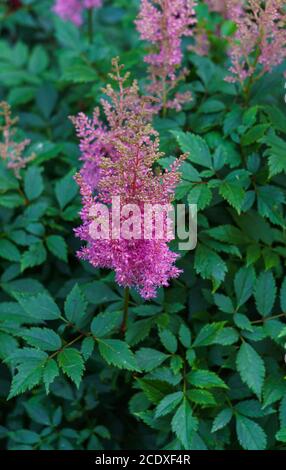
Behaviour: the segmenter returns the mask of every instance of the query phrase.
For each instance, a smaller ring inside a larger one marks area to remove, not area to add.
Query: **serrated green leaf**
[[[238,439],[242,447],[247,450],[265,450],[267,443],[265,432],[263,430],[258,424],[251,420],[241,415],[236,415],[236,430]]]
[[[233,413],[231,409],[230,408],[226,408],[219,413],[214,420],[213,423],[212,427],[211,432],[215,432],[225,427],[230,421],[233,415]]]
[[[166,415],[175,409],[183,399],[184,395],[183,396],[183,392],[176,392],[165,396],[163,399],[156,408],[155,414],[155,418],[158,418]]]
[[[31,245],[28,251],[27,251],[22,255],[21,262],[21,271],[23,271],[28,268],[30,267],[34,267],[43,264],[46,259],[47,254],[44,246],[42,242],[38,242]]]
[[[276,439],[276,440],[286,443],[286,427],[285,427],[281,429],[276,433],[275,437]]]
[[[189,390],[187,395],[189,399],[193,402],[198,405],[205,406],[214,406],[216,405],[216,401],[213,395],[209,391],[196,389]]]
[[[59,374],[59,369],[57,364],[55,360],[54,359],[50,359],[45,366],[44,370],[43,371],[43,380],[45,387],[46,392],[48,395],[50,385],[52,384],[55,379]]]
[[[178,346],[176,337],[175,336],[171,331],[166,329],[166,330],[161,331],[159,334],[161,342],[167,351],[173,354],[177,351],[177,346]]]
[[[44,351],[55,351],[61,348],[62,343],[59,335],[52,330],[47,328],[31,327],[33,328],[25,329],[21,330],[21,335],[26,341],[30,345],[38,348]]]
[[[63,237],[58,235],[51,235],[46,238],[46,240],[47,246],[50,252],[55,255],[59,259],[64,261],[67,262],[67,245]]]
[[[190,384],[196,387],[201,388],[217,388],[215,387],[227,389],[228,388],[224,381],[215,373],[211,371],[200,369],[196,370],[193,370],[187,375],[187,379]]]
[[[20,261],[21,255],[17,247],[10,241],[5,239],[1,239],[0,242],[0,257],[10,261],[18,262]]]
[[[136,359],[141,370],[150,371],[154,369],[163,363],[169,356],[166,354],[151,348],[142,348],[136,352]]]
[[[272,310],[275,301],[276,293],[276,286],[274,277],[271,271],[261,272],[257,280],[255,287],[254,295],[257,308],[259,313],[264,317],[270,314]]]
[[[24,182],[24,188],[26,196],[27,196],[28,200],[32,200],[36,199],[40,196],[43,191],[44,187],[42,175],[42,169],[36,166],[30,166],[25,173]]]
[[[237,306],[239,307],[245,303],[253,293],[253,289],[255,280],[255,272],[253,267],[244,267],[239,270],[235,276],[234,282],[234,286],[237,300]]]
[[[172,429],[173,431],[181,442],[186,450],[189,450],[191,444],[191,440],[195,432],[198,428],[198,419],[193,416],[192,410],[187,400],[185,399],[178,409],[174,416],[172,420]]]
[[[252,391],[260,398],[264,382],[265,374],[265,368],[263,360],[258,354],[252,346],[245,342],[241,346],[237,355],[236,362],[237,368],[239,372],[243,382],[247,384]]]
[[[64,305],[64,309],[66,318],[73,324],[77,325],[78,323],[86,313],[87,303],[83,294],[77,283],[75,285],[67,297]]]
[[[78,187],[71,174],[68,174],[63,178],[56,183],[55,190],[56,197],[61,209],[64,209],[68,203],[72,201],[75,197],[78,191]]]
[[[27,359],[17,366],[18,371],[16,375],[13,377],[10,391],[8,399],[10,399],[33,388],[40,383],[42,376],[45,362],[45,358],[47,358],[47,355],[37,358],[33,358]]]
[[[191,337],[191,333],[189,329],[186,325],[182,324],[181,325],[179,331],[179,338],[183,346],[188,349],[191,345],[191,341],[192,341]]]
[[[62,370],[75,384],[78,389],[80,384],[82,377],[84,370],[84,363],[82,357],[80,353],[77,349],[71,348],[65,348],[58,354],[57,358],[59,366]]]
[[[176,138],[181,149],[184,153],[188,153],[188,159],[192,162],[208,168],[212,168],[212,161],[210,152],[207,144],[204,139],[197,135],[195,135],[189,132],[185,133],[180,131],[171,131]]]
[[[40,320],[54,320],[59,318],[61,313],[57,305],[54,301],[49,295],[45,294],[39,294],[35,296],[16,294],[15,296],[21,306],[31,317],[36,318]]]
[[[219,193],[231,206],[235,208],[238,213],[240,214],[245,197],[245,191],[242,186],[238,183],[228,182],[230,181],[225,181],[219,185]]]
[[[101,313],[95,316],[92,321],[91,326],[91,331],[93,335],[99,338],[105,337],[115,330],[120,328],[122,321],[122,312],[118,311],[113,312],[107,312]]]
[[[193,346],[196,347],[208,346],[214,343],[218,334],[223,328],[225,323],[223,322],[215,322],[217,323],[207,324],[202,327],[194,341]]]
[[[91,337],[85,337],[83,341],[81,347],[81,354],[82,354],[85,361],[89,359],[90,358],[92,354],[94,349],[95,343],[94,339]]]
[[[140,371],[135,357],[126,343],[120,340],[112,339],[101,339],[99,343],[99,351],[104,360],[108,363],[121,369],[125,369],[133,371]]]

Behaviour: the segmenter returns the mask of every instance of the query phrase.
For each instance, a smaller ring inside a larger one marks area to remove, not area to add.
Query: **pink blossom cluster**
[[[149,65],[149,76],[151,84],[149,88],[150,92],[159,99],[161,106],[181,110],[182,98],[173,101],[168,99],[168,95],[175,87],[178,81],[186,75],[185,71],[178,75],[177,73],[182,61],[182,51],[181,47],[182,37],[193,35],[192,26],[196,23],[195,12],[196,0],[141,0],[141,5],[139,14],[135,23],[142,39],[148,41],[152,47],[150,53],[145,56],[145,60]],[[184,97],[183,102],[191,99],[190,93]]]
[[[230,68],[231,75],[226,78],[230,82],[239,82],[243,84],[247,78],[258,78],[267,72],[271,72],[274,67],[282,63],[286,56],[286,25],[285,2],[282,0],[268,0],[264,3],[259,0],[249,0],[245,3],[243,8],[239,8],[234,0],[228,0],[228,9],[230,17],[237,25],[237,29],[234,37],[231,41],[231,45],[229,54],[231,59],[232,64]]]
[[[0,102],[0,132],[2,135],[2,141],[0,141],[0,156],[7,168],[12,170],[17,178],[21,180],[20,170],[26,167],[29,162],[35,159],[35,154],[33,153],[27,156],[24,156],[25,150],[30,143],[30,139],[25,139],[19,142],[16,139],[16,130],[15,125],[19,118],[12,118],[12,113],[10,105],[5,102]]]
[[[91,214],[96,203],[110,204],[115,196],[120,196],[120,205],[135,204],[142,208],[144,204],[169,204],[173,198],[175,187],[179,180],[178,167],[182,159],[177,160],[170,170],[165,172],[153,170],[154,164],[162,155],[159,151],[159,140],[157,132],[151,127],[152,103],[150,97],[140,97],[136,80],[131,86],[125,86],[129,74],[121,75],[122,67],[115,58],[111,76],[118,86],[118,90],[108,85],[104,91],[108,98],[101,101],[107,124],[103,125],[99,117],[99,110],[96,110],[92,119],[87,118],[83,113],[72,119],[75,125],[80,142],[80,147],[84,164],[76,179],[80,187],[83,207],[81,212],[82,224],[76,231],[77,236],[88,243],[79,253],[79,257],[88,261],[95,267],[114,269],[118,284],[125,287],[135,287],[145,299],[156,297],[156,289],[161,286],[167,286],[170,279],[178,276],[180,271],[174,264],[178,255],[168,248],[169,235],[165,234],[161,239],[144,239],[144,237],[131,239],[120,238],[96,239],[91,236],[91,225],[94,220]]]
[[[57,0],[53,8],[54,12],[64,20],[68,20],[74,23],[75,25],[80,26],[82,23],[82,15],[84,10],[86,9],[99,8],[102,4],[102,0]]]

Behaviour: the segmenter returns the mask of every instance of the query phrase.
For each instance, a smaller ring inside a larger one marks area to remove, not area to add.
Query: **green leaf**
[[[217,323],[207,324],[202,327],[197,336],[193,344],[194,347],[202,346],[206,346],[210,345],[214,343],[218,334],[222,329],[223,328],[225,323],[223,322],[215,322]]]
[[[51,235],[46,238],[46,240],[47,246],[50,252],[55,255],[59,259],[64,261],[67,262],[67,245],[63,237],[58,235]]]
[[[65,348],[59,353],[57,357],[58,363],[63,372],[73,381],[78,389],[80,384],[84,370],[84,363],[82,357],[80,353],[77,349],[71,348]]]
[[[139,371],[135,356],[131,351],[128,345],[124,342],[120,340],[112,339],[105,339],[100,341],[98,345],[100,354],[107,363],[117,367],[121,369],[125,369],[133,371]]]
[[[169,356],[161,352],[154,349],[148,348],[140,348],[136,353],[136,359],[140,368],[141,369],[145,371],[150,371],[154,369],[163,363]]]
[[[221,101],[215,99],[211,99],[211,98],[203,102],[204,103],[200,106],[199,111],[201,113],[209,114],[210,113],[216,113],[221,111],[225,109],[225,104]]]
[[[286,312],[286,277],[284,277],[281,287],[280,294],[280,301],[282,312]]]
[[[259,418],[264,417],[266,413],[264,412],[262,408],[262,404],[257,400],[247,400],[239,402],[236,406],[235,404],[235,410],[239,413],[248,417],[253,418]]]
[[[54,301],[49,295],[45,294],[39,294],[36,296],[31,296],[22,294],[16,294],[16,297],[19,303],[24,310],[29,315],[33,318],[37,318],[40,320],[54,320],[60,317],[61,313],[58,307]]]
[[[52,114],[55,109],[58,98],[58,94],[56,89],[54,85],[51,83],[43,83],[39,88],[37,91],[36,98],[36,102],[37,106],[41,113],[44,117],[46,119],[50,118]]]
[[[77,283],[75,285],[67,297],[64,305],[64,309],[66,318],[73,324],[77,325],[84,316],[86,312],[87,303],[83,294]]]
[[[56,183],[55,190],[56,197],[61,209],[64,209],[68,203],[72,201],[75,197],[78,192],[78,187],[71,174],[68,174],[63,178]]]
[[[38,242],[31,245],[28,251],[27,251],[22,255],[21,262],[21,271],[24,271],[26,268],[41,265],[46,259],[47,254],[44,246],[42,242]]]
[[[30,166],[25,173],[24,182],[24,187],[25,193],[28,199],[28,200],[32,200],[36,199],[40,196],[43,191],[44,187],[43,180],[41,173],[42,173],[42,169],[36,166]]]
[[[228,388],[224,381],[215,373],[211,371],[200,369],[198,370],[194,370],[190,372],[187,376],[187,379],[190,384],[196,387],[201,388],[222,388],[226,389]]]
[[[191,345],[191,341],[192,341],[191,337],[191,333],[189,328],[186,325],[182,324],[181,324],[179,331],[179,338],[182,344],[185,348],[189,348]]]
[[[97,304],[104,303],[121,300],[117,293],[114,292],[105,282],[101,281],[94,281],[82,287],[83,292],[88,302],[96,305]]]
[[[184,400],[180,407],[179,407],[172,420],[172,429],[173,431],[181,442],[186,450],[190,450],[189,449],[191,445],[191,440],[194,434],[198,428],[198,419],[193,416],[191,407],[186,399]]]
[[[184,395],[183,396],[183,392],[179,391],[181,392],[176,392],[165,396],[160,402],[156,409],[155,414],[155,418],[160,418],[158,417],[164,416],[173,411],[179,404],[183,399]]]
[[[61,80],[66,81],[70,81],[76,83],[83,83],[94,82],[98,81],[98,76],[96,72],[92,67],[87,64],[83,63],[77,63],[73,65],[65,68],[63,75],[61,76]]]
[[[251,420],[243,416],[238,414],[236,417],[236,430],[238,439],[242,447],[247,450],[265,450],[267,443],[265,432],[263,430],[258,424]]]
[[[285,427],[281,429],[276,433],[275,437],[276,439],[276,440],[286,443],[286,427]]]
[[[269,124],[257,124],[257,125],[253,127],[244,134],[241,139],[241,143],[243,146],[247,146],[256,143],[262,138],[269,127]]]
[[[212,433],[217,431],[225,427],[230,421],[232,417],[233,413],[231,409],[230,408],[226,408],[219,413],[214,420],[213,423],[211,431]]]
[[[245,197],[245,191],[242,186],[238,183],[228,182],[230,181],[225,181],[220,184],[219,189],[219,193],[231,206],[235,208],[238,213],[240,214],[241,210]]]
[[[259,141],[270,147],[266,150],[265,155],[268,156],[268,161],[270,177],[272,177],[282,172],[286,173],[286,142],[275,134],[273,131]]]
[[[243,330],[247,330],[248,331],[253,332],[254,329],[250,321],[246,315],[238,313],[236,313],[233,318],[234,320],[235,325],[239,328]]]
[[[268,271],[266,272],[261,272],[256,282],[254,294],[256,306],[258,311],[261,315],[265,317],[271,313],[275,301],[276,295],[276,287],[275,280],[273,276],[272,272]]]
[[[29,72],[30,72],[35,75],[42,73],[47,67],[49,62],[48,56],[46,52],[44,47],[40,45],[36,45],[30,57],[28,67]]]
[[[41,405],[41,400],[37,397],[35,397],[24,403],[24,407],[29,417],[34,421],[39,424],[45,425],[46,426],[50,426],[51,422],[47,408],[42,404]]]
[[[216,401],[213,395],[209,392],[205,390],[193,389],[189,391],[188,392],[188,398],[193,402],[198,405],[203,406],[214,406],[216,405]]]
[[[235,310],[233,304],[232,300],[228,297],[222,294],[214,294],[214,299],[215,303],[219,308],[222,312],[227,313],[234,313]]]
[[[239,338],[239,335],[235,329],[231,327],[225,327],[220,331],[219,331],[216,337],[214,342],[221,345],[226,346],[231,345],[237,342]]]
[[[32,431],[24,429],[20,429],[18,430],[13,432],[11,436],[14,441],[26,444],[34,444],[39,442],[40,438],[39,434],[36,433]]]
[[[8,334],[0,332],[0,359],[5,359],[14,352],[18,345],[17,341],[11,336]]]
[[[224,279],[227,269],[226,263],[222,259],[219,255],[205,246],[199,244],[195,251],[195,269],[198,274],[200,274],[203,279],[211,279],[215,287],[218,287]]]
[[[48,356],[41,351],[42,355],[37,357],[31,358],[25,360],[25,355],[24,357],[23,352],[21,349],[22,358],[23,362],[17,366],[18,371],[16,375],[13,377],[10,391],[8,399],[12,398],[31,389],[40,383],[42,377],[44,365],[46,360]]]
[[[47,328],[32,327],[28,329],[23,329],[21,332],[21,336],[26,340],[29,345],[36,347],[44,351],[55,351],[61,348],[62,343],[59,335],[52,330]]]
[[[104,337],[112,332],[117,329],[119,329],[122,322],[122,312],[118,311],[107,312],[101,313],[95,316],[91,324],[91,331],[95,337],[100,338]]]
[[[128,325],[128,328],[125,335],[125,338],[127,342],[130,346],[133,346],[137,344],[141,341],[145,339],[149,334],[153,323],[153,319],[147,319],[140,320]],[[122,312],[121,315],[122,317]]]
[[[197,204],[199,210],[203,210],[208,206],[209,206],[212,200],[212,192],[209,187],[205,184],[198,184],[193,186],[193,188],[189,191],[188,196],[188,203],[191,204]]]
[[[136,382],[139,386],[144,392],[150,402],[153,403],[157,404],[162,400],[163,400],[166,395],[171,393],[172,391],[172,387],[168,384],[165,382],[158,380],[152,380],[136,378]]]
[[[93,352],[95,343],[94,339],[91,337],[85,337],[83,341],[81,347],[81,354],[82,354],[85,361],[89,359],[91,356]]]
[[[279,409],[279,418],[281,427],[285,427],[286,429],[286,394],[285,394],[281,401]]]
[[[256,191],[257,197],[258,212],[261,216],[269,219],[273,224],[277,224],[285,228],[285,220],[282,211],[281,205],[285,202],[285,198],[284,194],[281,189],[275,186],[270,185],[258,186]]]
[[[21,206],[25,204],[25,199],[20,195],[16,193],[11,193],[7,194],[1,194],[0,201],[0,206],[2,206],[8,208],[15,208]]]
[[[247,343],[243,342],[237,355],[236,362],[237,368],[239,372],[243,382],[247,384],[252,391],[260,398],[264,382],[265,374],[265,368],[264,363],[262,359],[254,349],[254,348]]]
[[[235,276],[234,282],[234,286],[237,300],[237,306],[239,307],[245,303],[253,293],[253,288],[255,281],[255,272],[252,266],[244,267],[239,270]]]
[[[18,249],[13,243],[8,240],[4,239],[0,239],[0,257],[13,262],[19,262],[21,258],[21,255]]]
[[[212,168],[212,161],[210,152],[207,144],[204,139],[199,136],[193,134],[188,132],[186,133],[179,131],[172,131],[172,133],[176,138],[181,149],[184,153],[188,153],[188,159],[192,162],[208,168]]]
[[[45,387],[46,392],[48,395],[50,385],[52,384],[54,380],[59,374],[59,369],[57,364],[55,360],[53,359],[49,359],[43,371],[43,380]]]
[[[178,346],[176,337],[175,336],[170,330],[164,329],[166,330],[161,331],[159,334],[161,342],[167,351],[173,354],[177,351],[177,346]]]

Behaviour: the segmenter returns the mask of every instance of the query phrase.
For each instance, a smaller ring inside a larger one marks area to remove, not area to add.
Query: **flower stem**
[[[93,8],[89,8],[88,11],[88,31],[89,43],[92,44],[93,44],[94,35],[93,20]]]
[[[124,297],[123,316],[123,320],[121,326],[121,331],[124,333],[126,331],[127,325],[128,315],[129,297],[129,287],[126,287],[124,293]]]

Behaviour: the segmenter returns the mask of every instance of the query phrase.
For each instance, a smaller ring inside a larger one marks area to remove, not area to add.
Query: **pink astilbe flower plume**
[[[150,84],[148,90],[152,95],[159,98],[160,104],[164,109],[169,108],[181,109],[181,105],[185,102],[190,101],[191,97],[190,92],[173,100],[169,100],[168,96],[176,86],[179,80],[185,78],[186,70],[179,71],[182,60],[182,56],[181,41],[184,36],[190,36],[193,34],[192,27],[196,22],[194,9],[196,2],[195,0],[141,0],[141,5],[139,14],[135,22],[142,39],[148,41],[151,45],[151,52],[145,57],[145,61],[149,64],[149,78]]]
[[[24,156],[25,149],[30,143],[29,138],[17,143],[15,135],[17,131],[15,125],[19,118],[12,118],[11,106],[5,102],[0,102],[0,136],[2,133],[2,141],[0,141],[0,156],[7,168],[12,170],[17,178],[21,179],[20,170],[26,167],[29,162],[35,159],[36,155],[33,153],[28,156]]]
[[[237,30],[231,42],[229,55],[231,59],[232,64],[229,70],[231,74],[226,78],[230,82],[240,82],[243,86],[246,79],[256,80],[266,73],[271,72],[273,68],[282,63],[286,58],[286,25],[285,2],[282,0],[269,0],[262,2],[259,0],[247,0],[242,8],[237,6],[237,2],[233,0],[228,0],[228,10],[230,18],[237,24]]]
[[[77,236],[88,243],[79,253],[79,257],[89,261],[93,266],[114,269],[117,283],[124,287],[135,287],[145,299],[156,297],[156,289],[161,286],[167,286],[170,279],[178,276],[181,272],[174,264],[178,255],[170,250],[168,246],[171,237],[168,231],[159,239],[145,239],[143,234],[126,239],[122,234],[118,238],[94,239],[91,228],[94,218],[93,209],[97,203],[111,204],[114,197],[120,197],[120,208],[127,204],[135,204],[142,210],[146,203],[153,205],[169,204],[173,199],[175,187],[179,180],[178,168],[182,158],[177,160],[171,169],[163,173],[160,171],[154,172],[153,166],[163,154],[159,152],[159,140],[157,132],[150,125],[152,98],[140,96],[136,80],[127,87],[128,74],[122,75],[122,66],[118,66],[118,59],[114,59],[112,78],[117,84],[118,91],[109,84],[104,91],[108,98],[101,101],[107,123],[105,127],[99,119],[99,111],[95,110],[93,118],[89,120],[82,112],[77,118],[72,118],[81,142],[80,147],[84,164],[76,179],[80,187],[83,207],[81,212],[82,224],[76,231]],[[127,220],[120,215],[120,224]],[[140,216],[139,229],[142,220]]]
[[[54,12],[60,17],[64,20],[68,20],[72,22],[77,26],[80,26],[82,23],[82,16],[85,9],[99,8],[102,4],[102,0],[56,0],[55,4],[53,8]]]

